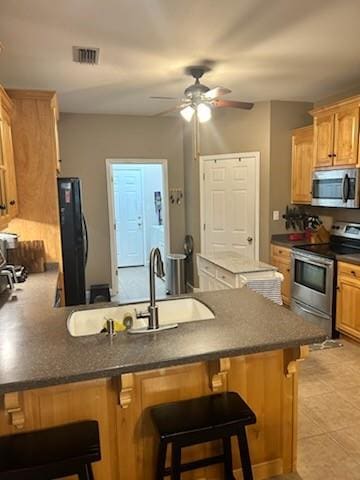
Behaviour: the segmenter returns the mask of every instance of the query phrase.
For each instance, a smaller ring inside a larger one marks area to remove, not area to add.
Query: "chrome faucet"
[[[173,328],[177,328],[177,324],[169,324],[161,326],[159,324],[159,316],[158,307],[156,304],[156,280],[155,276],[162,278],[165,276],[164,266],[159,248],[153,248],[150,253],[149,264],[149,275],[150,297],[150,303],[146,312],[136,312],[136,318],[148,318],[148,327],[139,329],[133,328],[129,330],[129,333],[142,333]]]

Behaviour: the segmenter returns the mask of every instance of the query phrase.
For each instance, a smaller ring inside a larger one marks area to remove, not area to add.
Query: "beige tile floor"
[[[298,474],[294,474],[276,477],[276,480],[360,480],[360,346],[342,339],[344,347],[312,352],[309,357],[301,364],[299,380],[299,418],[298,441]]]
[[[360,346],[343,340],[344,347],[312,352],[309,357],[300,365],[299,386],[299,417],[298,440],[298,474],[294,474],[276,477],[276,480],[360,480]],[[131,301],[149,299],[148,267],[132,267],[119,269],[119,293],[115,300],[124,303]],[[156,279],[157,299],[166,297],[165,283],[161,280]]]
[[[128,303],[134,301],[149,300],[149,268],[144,266],[140,267],[134,267],[120,268],[118,269],[119,291],[115,297],[112,297],[112,301],[117,301],[120,303]],[[166,298],[166,289],[164,280],[156,278],[156,298]]]

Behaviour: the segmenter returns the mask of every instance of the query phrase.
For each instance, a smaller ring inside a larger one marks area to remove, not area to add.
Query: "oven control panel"
[[[360,223],[335,222],[332,226],[331,229],[331,235],[336,236],[338,236],[351,239],[355,239],[360,240]]]

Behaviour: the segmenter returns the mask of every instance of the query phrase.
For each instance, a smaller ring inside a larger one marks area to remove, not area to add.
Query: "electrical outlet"
[[[273,213],[273,219],[274,221],[278,221],[280,218],[280,212],[276,210],[274,210]]]

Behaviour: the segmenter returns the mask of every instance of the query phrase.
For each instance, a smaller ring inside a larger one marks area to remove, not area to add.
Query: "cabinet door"
[[[311,204],[312,194],[311,195],[312,182],[313,160],[313,128],[312,126],[307,129],[300,130],[294,133],[292,140],[292,189],[291,193],[292,203],[299,204]]]
[[[4,146],[3,123],[4,123],[0,118],[0,228],[6,226],[10,218],[8,210],[7,194],[6,185],[6,175],[5,152]]]
[[[359,129],[359,107],[352,107],[336,113],[334,119],[334,157],[333,164],[339,166],[356,165],[357,163]]]
[[[333,113],[328,115],[321,116],[319,117],[315,117],[314,122],[314,167],[323,167],[332,166],[333,162],[333,156],[334,124],[334,117]]]
[[[280,273],[284,276],[284,280],[281,287],[282,298],[285,305],[290,305],[291,299],[291,264],[289,260],[284,260],[278,257],[272,257],[271,264],[277,268]]]
[[[17,187],[16,182],[16,178],[13,147],[12,139],[11,126],[7,120],[3,120],[3,139],[4,157],[6,172],[6,177],[5,175],[6,182],[7,204],[8,211],[10,218],[14,218],[18,212]]]
[[[52,107],[53,115],[54,141],[56,165],[57,174],[58,173],[60,173],[61,169],[60,147],[59,145],[58,124],[58,111],[56,107]]]
[[[347,276],[339,275],[338,280],[337,303],[337,307],[336,324],[338,329],[355,337],[360,338],[360,317],[359,313],[360,307],[360,281]]]

